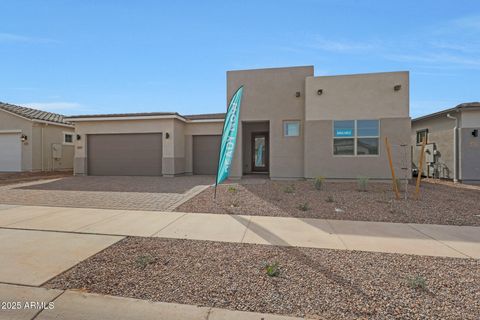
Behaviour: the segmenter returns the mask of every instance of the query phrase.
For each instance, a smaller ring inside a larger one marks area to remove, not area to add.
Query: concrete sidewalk
[[[253,313],[206,307],[159,302],[153,302],[135,299],[87,293],[69,290],[65,291],[61,290],[0,284],[0,301],[14,301],[20,303],[20,308],[6,310],[0,309],[0,320],[29,320],[33,319],[40,320],[60,319],[77,320],[99,319],[106,320],[155,320],[159,319],[178,320],[217,320],[226,319],[249,320],[292,320],[297,318],[268,314]],[[44,303],[45,308],[37,308],[32,302]],[[25,308],[25,302],[29,308]]]
[[[375,222],[290,218],[286,217],[277,217],[166,212],[88,209],[24,206],[0,206],[0,227],[8,229],[42,230],[107,235],[175,238],[275,245],[382,252],[462,258],[480,258],[480,227],[407,224]]]

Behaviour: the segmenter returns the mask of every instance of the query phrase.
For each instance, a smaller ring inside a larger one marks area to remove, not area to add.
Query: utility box
[[[52,157],[55,159],[61,159],[62,157],[62,144],[55,143],[53,144],[52,145]]]
[[[429,144],[425,145],[425,162],[428,163],[434,163],[435,161],[435,146],[432,142],[432,144]]]

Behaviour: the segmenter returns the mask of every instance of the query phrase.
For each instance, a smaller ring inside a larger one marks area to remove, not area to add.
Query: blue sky
[[[0,0],[0,101],[32,106],[63,114],[110,113],[150,111],[176,111],[183,114],[221,112],[225,109],[226,70],[303,65],[315,65],[315,75],[325,75],[404,70],[411,71],[411,116],[415,117],[465,102],[480,100],[480,2],[476,0],[466,1],[358,1],[354,0],[322,1],[309,0],[283,1],[132,1],[110,0],[44,1]]]

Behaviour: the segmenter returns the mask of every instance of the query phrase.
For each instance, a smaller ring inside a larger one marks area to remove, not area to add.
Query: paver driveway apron
[[[207,188],[215,177],[205,176],[195,176],[170,178],[160,177],[72,177],[60,179],[39,181],[5,186],[0,187],[0,203],[3,204],[87,208],[162,211],[172,211],[178,206],[195,196]]]

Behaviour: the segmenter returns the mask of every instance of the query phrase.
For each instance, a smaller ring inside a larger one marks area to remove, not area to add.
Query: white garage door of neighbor
[[[0,172],[12,172],[21,171],[21,144],[20,133],[0,133]]]

